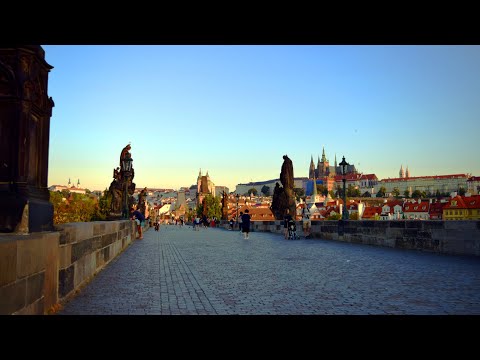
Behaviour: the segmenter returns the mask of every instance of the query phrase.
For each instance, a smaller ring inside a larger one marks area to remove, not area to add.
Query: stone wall
[[[311,238],[318,238],[370,245],[429,251],[447,254],[480,256],[480,221],[449,221],[433,220],[429,221],[411,220],[377,221],[362,220],[364,221],[312,221]],[[253,221],[252,231],[262,231],[283,234],[283,221]],[[303,235],[302,223],[297,220],[297,234]],[[228,228],[228,223],[221,222],[223,227]]]
[[[135,234],[135,225],[133,221],[124,220],[122,221],[73,223],[57,226],[58,231],[33,233],[28,235],[14,235],[8,234],[0,236],[0,314],[45,314],[53,310],[56,305],[66,300],[123,250],[130,245]]]

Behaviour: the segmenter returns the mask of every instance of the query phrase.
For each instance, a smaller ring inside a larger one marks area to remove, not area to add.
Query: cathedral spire
[[[316,202],[317,200],[317,192],[316,179],[314,176],[313,182],[313,186],[312,197],[313,201],[311,202]]]
[[[311,160],[309,168],[309,179],[311,179],[315,177],[315,166],[313,160],[313,155],[311,155]]]
[[[405,174],[403,168],[403,164],[402,164],[399,172],[399,176],[400,178],[404,178],[405,176]]]
[[[408,168],[408,167],[407,165],[406,170],[405,177],[408,178],[410,177],[410,172]]]
[[[324,148],[322,145],[322,158],[321,160],[324,164],[327,160],[326,159]]]

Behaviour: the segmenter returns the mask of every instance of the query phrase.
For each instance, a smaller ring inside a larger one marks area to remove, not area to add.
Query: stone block
[[[96,257],[96,253],[90,253],[85,256],[85,268],[84,277],[87,279],[91,277],[95,274],[97,268]]]
[[[80,223],[75,223],[76,233],[76,241],[79,242],[83,240],[89,239],[93,238],[93,227],[91,222],[78,222]]]
[[[25,300],[26,300],[26,278],[8,285],[0,287],[0,315],[9,315],[14,313],[22,309],[26,306]]]
[[[408,229],[421,229],[423,225],[423,221],[419,220],[406,220],[405,223],[405,228]]]
[[[464,229],[462,230],[469,229],[478,229],[477,225],[477,221],[457,220],[453,220],[455,221],[445,221],[444,224],[445,229],[453,230],[456,229]]]
[[[93,238],[89,238],[91,239],[86,239],[83,241],[72,244],[71,257],[71,263],[75,263],[81,259],[87,254],[91,252],[92,252],[92,248]]]
[[[44,271],[39,273],[35,274],[26,278],[26,305],[31,304],[44,296],[43,291],[44,287],[45,275]]]
[[[60,269],[64,269],[68,267],[72,264],[72,260],[71,255],[72,244],[67,244],[59,247],[59,267]]]
[[[110,249],[111,248],[107,247],[102,250],[104,261],[106,263],[110,261]]]
[[[366,220],[359,220],[360,223],[359,223],[362,228],[373,228],[375,226],[375,222],[377,222],[378,221]]]
[[[99,235],[102,235],[106,233],[106,224],[103,222],[96,222],[94,223],[93,224],[93,236],[95,237]]]
[[[59,260],[59,242],[60,234],[57,232],[52,232],[45,236],[44,247],[45,245],[46,259],[45,278],[43,291],[45,300],[45,306],[47,309],[49,308],[58,302],[58,282]]]
[[[66,297],[70,292],[74,290],[74,276],[75,272],[74,263],[67,268],[63,269],[60,269],[59,274],[59,297],[62,298]]]
[[[392,221],[374,221],[373,224],[374,224],[374,228],[379,229],[379,228],[382,229],[389,228],[390,226],[390,222]]]
[[[28,235],[18,240],[17,245],[17,278],[21,278],[45,270],[46,264],[46,253],[45,248],[44,233],[37,233],[35,234]]]
[[[75,274],[73,279],[74,283],[73,284],[75,289],[77,289],[84,281],[86,277],[85,272],[85,268],[86,256],[85,256],[76,261],[73,265],[75,270]]]
[[[28,305],[14,313],[12,314],[17,315],[41,315],[45,314],[46,311],[44,298],[41,298],[36,301]]]
[[[109,234],[106,234],[102,236],[101,241],[101,247],[103,248],[108,246],[113,243],[117,240],[117,233],[113,233]]]
[[[389,225],[390,228],[395,228],[404,229],[405,227],[405,220],[392,220],[387,222],[391,223]]]
[[[427,220],[429,221],[424,221],[422,222],[423,226],[423,229],[427,231],[427,230],[440,229],[444,229],[444,221],[440,220]]]
[[[95,253],[96,259],[96,265],[98,268],[102,268],[103,267],[105,263],[104,256],[104,251],[102,250],[100,250]]]
[[[17,262],[17,243],[16,239],[2,239],[0,242],[0,287],[14,282],[16,280]]]
[[[70,224],[62,224],[64,225],[60,225],[57,227],[60,233],[60,244],[66,244],[75,243],[77,240],[77,235],[76,228],[74,225]]]

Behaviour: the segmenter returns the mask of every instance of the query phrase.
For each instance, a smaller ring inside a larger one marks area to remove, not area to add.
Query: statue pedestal
[[[33,232],[50,231],[54,231],[53,222],[53,206],[49,201],[44,199],[30,198],[11,192],[10,193],[0,192],[0,202],[2,205],[0,211],[0,232],[12,232],[20,234],[27,234]]]

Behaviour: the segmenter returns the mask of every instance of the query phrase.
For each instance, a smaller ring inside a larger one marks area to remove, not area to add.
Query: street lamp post
[[[129,178],[131,174],[132,164],[133,159],[130,157],[126,157],[122,159],[123,170],[124,169],[123,177],[125,180],[125,193],[124,206],[122,214],[123,219],[124,218],[128,218],[129,211],[128,210],[128,188]]]
[[[239,217],[238,219],[239,214],[238,210],[239,196],[240,198],[239,194],[236,194],[236,210],[237,214],[236,215],[236,221],[238,226],[239,222]]]
[[[349,164],[345,161],[345,157],[343,155],[342,162],[338,165],[340,165],[343,177],[342,182],[343,180],[343,200],[344,206],[342,214],[342,219],[344,220],[348,220],[349,218],[347,207],[346,198],[346,177],[347,167]]]

